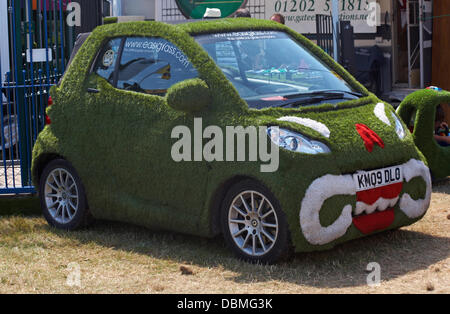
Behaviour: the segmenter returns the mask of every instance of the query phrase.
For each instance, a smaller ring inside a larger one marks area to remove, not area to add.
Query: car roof
[[[116,23],[99,26],[99,28],[115,25],[122,29],[126,29],[127,27],[146,24],[166,24],[184,31],[192,35],[198,34],[234,31],[254,30],[252,31],[261,30],[276,30],[289,31],[290,29],[284,25],[273,21],[267,20],[248,18],[209,18],[205,19],[188,19],[178,20],[156,21],[152,20],[148,21],[135,21]]]

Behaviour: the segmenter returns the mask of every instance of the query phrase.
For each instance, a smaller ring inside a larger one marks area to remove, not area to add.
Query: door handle
[[[100,91],[98,89],[94,88],[88,88],[87,91],[89,93],[99,93]]]

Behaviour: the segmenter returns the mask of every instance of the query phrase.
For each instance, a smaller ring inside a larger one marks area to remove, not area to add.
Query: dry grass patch
[[[98,222],[88,229],[71,233],[51,229],[41,217],[0,217],[0,293],[168,293],[392,293],[450,293],[450,220],[446,218],[450,213],[450,180],[434,185],[431,208],[424,219],[412,226],[347,243],[329,251],[296,255],[290,262],[273,266],[252,265],[236,260],[226,248],[220,238],[206,239],[166,232],[159,232],[120,223]],[[369,287],[366,283],[367,274],[366,267],[369,262],[377,262],[381,267],[381,286]],[[74,265],[80,269],[80,286],[74,285],[73,276]]]

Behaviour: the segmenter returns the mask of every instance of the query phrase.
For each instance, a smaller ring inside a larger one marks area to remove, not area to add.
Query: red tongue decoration
[[[384,143],[382,139],[372,130],[370,128],[363,124],[356,124],[356,129],[359,134],[363,140],[366,148],[368,152],[372,152],[373,150],[374,144],[376,144],[382,148],[384,148]]]
[[[376,212],[368,215],[364,215],[358,216],[353,218],[353,223],[358,230],[365,234],[369,234],[376,231],[385,229],[389,227],[393,223],[395,216],[394,209],[388,209],[382,212]]]
[[[364,234],[369,234],[376,231],[386,229],[393,223],[395,216],[394,209],[391,208],[381,212],[377,211],[371,214],[364,214],[354,217],[353,218],[353,223],[358,230]],[[372,205],[380,198],[389,199],[393,199],[399,196],[402,190],[403,184],[404,183],[400,182],[391,185],[379,187],[374,189],[357,192],[357,202],[362,202],[368,205]]]

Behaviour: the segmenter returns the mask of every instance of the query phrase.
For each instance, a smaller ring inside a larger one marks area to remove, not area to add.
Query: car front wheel
[[[88,224],[91,220],[91,216],[86,201],[85,190],[77,173],[70,163],[62,159],[57,159],[52,161],[45,167],[40,180],[40,201],[44,216],[50,225],[60,229],[69,230],[75,230]]]
[[[252,180],[245,180],[232,187],[227,194],[223,203],[221,217],[222,231],[227,244],[239,258],[250,262],[273,263],[289,256],[290,250],[290,243],[288,227],[285,216],[280,207],[279,203],[270,191],[262,185]]]

